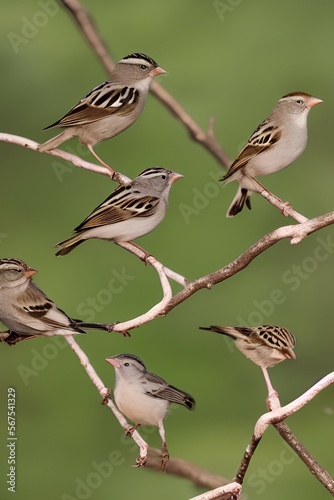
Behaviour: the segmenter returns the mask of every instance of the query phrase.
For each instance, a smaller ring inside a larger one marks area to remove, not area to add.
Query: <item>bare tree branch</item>
[[[106,168],[86,161],[77,156],[60,149],[53,149],[44,153],[49,154],[70,162],[77,167],[85,169],[99,174],[104,175],[114,180],[120,184],[125,184],[131,181],[131,179],[122,174],[116,171],[114,177],[112,171]],[[14,144],[36,151],[39,145],[39,143],[29,139],[19,136],[0,132],[0,141]]]
[[[162,313],[164,315],[168,314],[173,308],[187,299],[199,290],[205,288],[210,289],[216,284],[226,280],[245,268],[260,254],[278,242],[284,239],[291,239],[291,244],[295,244],[300,242],[308,235],[325,227],[334,223],[334,212],[330,212],[305,222],[295,225],[284,226],[268,233],[250,247],[241,255],[222,268],[210,274],[199,278],[192,282],[181,291],[174,296]]]
[[[334,371],[323,378],[307,391],[298,398],[287,405],[277,407],[271,411],[261,416],[256,423],[251,441],[247,447],[236,475],[236,481],[242,484],[251,460],[264,433],[270,424],[274,426],[281,436],[297,454],[305,464],[310,471],[334,497],[334,480],[330,475],[315,459],[292,432],[287,424],[283,420],[292,414],[295,413],[308,403],[320,392],[330,385],[334,383]]]
[[[226,484],[230,483],[230,481],[224,477],[217,475],[183,459],[171,457],[167,465],[166,472],[192,481],[196,486],[213,489]],[[161,467],[161,450],[154,448],[149,448],[148,453],[147,461],[145,466],[153,469],[159,471]]]
[[[274,424],[280,422],[303,407],[309,402],[320,392],[330,385],[334,383],[334,371],[323,378],[298,398],[286,405],[278,408],[263,415],[259,418],[255,426],[254,433],[255,438],[257,439],[261,437],[270,424]]]
[[[239,499],[242,491],[242,486],[236,482],[232,482],[228,484],[202,494],[192,498],[189,500],[212,500],[216,499],[223,500],[235,500]]]
[[[308,469],[321,483],[328,491],[334,498],[334,480],[332,476],[324,469],[314,457],[297,438],[286,423],[287,422],[282,421],[273,425],[280,435],[295,452],[304,463]]]

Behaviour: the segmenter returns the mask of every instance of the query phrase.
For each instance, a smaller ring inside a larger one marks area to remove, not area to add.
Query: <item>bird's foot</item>
[[[110,324],[105,324],[103,325],[108,332],[115,332],[114,327],[116,325],[120,323],[120,321],[117,321]],[[125,330],[120,332],[124,337],[131,337],[131,334],[127,331]]]
[[[15,333],[17,332],[9,331],[5,331],[7,332],[2,332],[0,335],[0,342],[2,341],[7,343],[7,344],[11,346],[14,345],[19,342],[24,340],[28,340],[40,336],[38,335],[22,335]]]
[[[110,388],[107,388],[107,392],[106,393],[102,398],[101,403],[102,405],[106,405],[108,404],[108,400],[110,399],[112,392]]]
[[[131,426],[125,430],[125,435],[129,437],[132,437],[133,434],[137,429],[140,425],[141,424],[137,424],[133,426]]]
[[[167,448],[166,443],[163,443],[161,450],[161,465],[159,471],[161,472],[165,472],[166,470],[167,465],[169,461],[170,456]]]
[[[147,455],[145,456],[140,456],[136,458],[136,463],[131,467],[142,467],[146,465],[147,459]]]

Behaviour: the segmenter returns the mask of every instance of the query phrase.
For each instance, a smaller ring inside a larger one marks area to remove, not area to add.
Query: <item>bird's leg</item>
[[[161,454],[161,461],[160,472],[165,472],[170,457],[169,454],[166,442],[164,426],[162,421],[159,425],[159,433],[161,437],[162,441]]]
[[[271,383],[269,375],[267,369],[262,367],[263,374],[265,379],[268,390],[268,395],[269,399],[271,396],[276,396],[278,395],[276,390],[273,387]]]
[[[148,446],[146,444],[140,447],[140,453],[139,457],[136,458],[136,464],[132,467],[140,467],[145,466],[147,459],[148,450]]]
[[[111,171],[112,175],[112,180],[113,180],[116,173],[116,171],[102,160],[95,152],[93,149],[94,148],[90,145],[87,145],[87,147],[94,157],[105,167]]]
[[[265,379],[268,390],[268,396],[266,400],[266,404],[269,410],[273,410],[276,408],[280,407],[280,403],[277,391],[274,389],[271,383],[267,369],[262,367],[263,374]]]

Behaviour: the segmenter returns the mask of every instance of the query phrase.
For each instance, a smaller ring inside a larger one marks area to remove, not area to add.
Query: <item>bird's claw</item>
[[[166,472],[167,465],[169,461],[170,456],[166,445],[164,443],[161,450],[161,465],[159,471],[160,472]]]
[[[107,388],[107,390],[106,394],[102,397],[101,404],[103,405],[107,405],[108,403],[108,401],[111,396],[112,392],[110,388]]]
[[[147,456],[140,456],[136,458],[136,463],[131,467],[136,467],[136,468],[145,466],[147,461]]]
[[[105,325],[108,332],[114,332],[114,326],[120,323],[120,321],[117,321],[110,324],[106,325]],[[125,330],[120,332],[124,337],[131,337],[131,334],[127,331]]]

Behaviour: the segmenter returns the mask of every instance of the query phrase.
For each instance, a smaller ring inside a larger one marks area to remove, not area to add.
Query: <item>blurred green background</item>
[[[161,1],[84,1],[116,61],[135,50],[147,53],[169,72],[157,79],[205,129],[214,115],[216,137],[232,159],[261,120],[265,118],[281,95],[297,90],[309,92],[325,101],[309,115],[309,142],[306,151],[291,168],[263,179],[264,185],[309,218],[333,210],[333,85],[334,3],[307,0],[198,2]],[[283,362],[270,372],[283,405],[296,397],[333,369],[333,226],[293,246],[286,240],[273,247],[238,275],[208,291],[201,291],[167,315],[132,332],[131,340],[115,334],[92,332],[77,339],[105,384],[112,388],[115,374],[104,358],[124,351],[138,354],[150,369],[195,396],[198,405],[194,414],[177,407],[165,423],[170,454],[190,460],[216,473],[233,478],[257,418],[265,411],[266,388],[260,369],[237,352],[221,336],[198,330],[198,326],[272,323],[287,327],[297,336],[296,361]],[[1,498],[12,498],[6,489],[6,404],[8,387],[15,387],[17,399],[17,499],[107,499],[111,498],[186,499],[202,492],[187,481],[132,467],[138,452],[106,407],[101,406],[99,395],[65,340],[41,338],[12,347],[2,344],[0,446]],[[110,242],[91,240],[66,257],[55,258],[53,244],[69,236],[73,228],[116,187],[104,177],[69,166],[59,159],[1,142],[1,257],[19,257],[41,272],[33,280],[70,316],[105,322],[130,319],[146,311],[162,297],[156,272]],[[184,129],[151,95],[141,119],[125,133],[96,147],[97,154],[132,178],[149,166],[160,165],[180,172],[186,177],[172,188],[167,216],[159,229],[137,242],[169,267],[192,279],[223,267],[269,231],[290,222],[259,196],[253,196],[253,209],[228,220],[224,216],[237,188],[235,182],[220,190],[215,179],[223,170],[203,148],[189,140]],[[67,12],[52,1],[3,1],[1,21],[1,130],[43,142],[57,132],[41,129],[61,117],[90,89],[106,79],[106,73]],[[284,444],[274,430],[268,429],[247,474],[243,493],[250,499],[327,498],[328,494]],[[333,391],[330,387],[288,422],[321,464],[333,472]],[[120,284],[119,293],[107,294],[109,280],[118,273],[128,277]],[[62,146],[93,160],[75,139]],[[151,445],[160,446],[158,432],[142,429]],[[88,299],[95,299],[98,311],[89,312]],[[280,290],[280,304],[273,304],[275,290]]]

